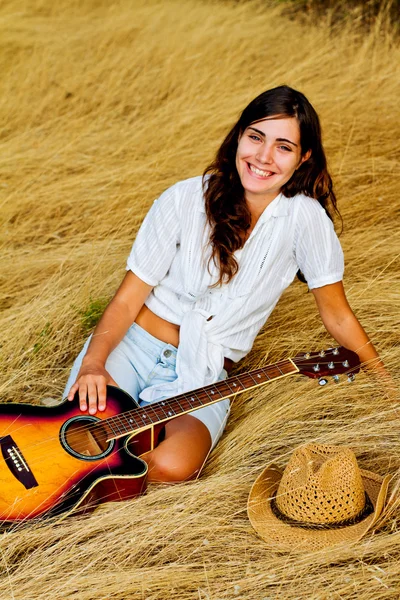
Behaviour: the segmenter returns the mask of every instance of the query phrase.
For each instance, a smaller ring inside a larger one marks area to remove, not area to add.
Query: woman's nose
[[[272,156],[272,147],[266,144],[263,144],[259,149],[256,155],[257,160],[262,163],[267,164],[271,163],[273,159]]]

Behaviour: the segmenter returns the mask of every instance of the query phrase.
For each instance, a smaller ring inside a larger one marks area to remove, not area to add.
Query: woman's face
[[[273,117],[250,124],[240,137],[236,155],[236,167],[245,192],[245,198],[250,204],[267,205],[279,194],[284,184],[288,182],[297,168],[311,155],[309,151],[302,158],[300,143],[300,132],[297,118],[277,118]]]

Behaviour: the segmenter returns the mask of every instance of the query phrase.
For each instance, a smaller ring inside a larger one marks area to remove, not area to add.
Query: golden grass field
[[[399,77],[400,48],[383,11],[369,32],[360,28],[356,15],[332,27],[329,13],[323,18],[290,18],[284,8],[264,2],[185,0],[115,0],[4,1],[0,7],[1,223],[0,319],[1,337],[1,401],[40,403],[42,397],[60,398],[69,370],[99,306],[112,295],[124,274],[125,260],[139,225],[152,200],[175,181],[202,173],[237,115],[257,93],[284,82],[305,92],[320,114],[328,157],[345,225],[341,239],[346,259],[345,284],[349,300],[398,384],[399,338]],[[139,500],[106,505],[88,517],[75,517],[7,533],[0,537],[0,600],[169,600],[378,600],[400,598],[400,502],[398,498],[400,458],[399,421],[380,384],[362,372],[351,386],[345,381],[322,388],[304,378],[288,378],[237,398],[227,429],[198,481],[172,486],[153,487]],[[379,530],[358,542],[315,553],[283,554],[269,550],[253,530],[246,516],[247,495],[256,476],[272,461],[284,467],[294,448],[308,441],[350,445],[362,465],[382,475],[391,473],[391,504]],[[287,291],[239,371],[272,362],[304,350],[317,350],[333,344],[323,327],[307,287],[297,281]]]

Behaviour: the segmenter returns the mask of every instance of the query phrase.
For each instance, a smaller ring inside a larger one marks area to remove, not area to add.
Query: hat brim
[[[372,502],[374,511],[359,523],[336,529],[307,529],[287,524],[276,517],[271,508],[271,500],[279,485],[283,473],[278,467],[272,466],[263,471],[255,481],[250,492],[247,507],[248,516],[253,527],[263,540],[274,549],[281,551],[293,551],[316,550],[344,542],[357,541],[367,533],[377,521],[383,510],[387,494],[390,476],[382,477],[369,471],[360,470],[365,490]]]

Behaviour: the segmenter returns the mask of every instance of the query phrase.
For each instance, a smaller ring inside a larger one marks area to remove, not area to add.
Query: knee
[[[199,474],[202,465],[197,464],[193,464],[184,457],[169,456],[162,453],[157,453],[153,451],[143,458],[145,459],[148,464],[148,477],[149,481],[158,482],[162,482],[177,483],[187,481],[195,478]]]

